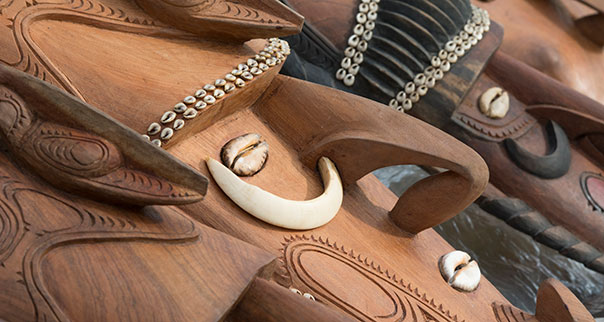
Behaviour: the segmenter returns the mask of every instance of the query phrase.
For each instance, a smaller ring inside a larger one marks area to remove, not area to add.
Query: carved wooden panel
[[[160,320],[218,320],[227,312],[250,282],[274,257],[251,246],[200,225],[181,212],[168,207],[118,208],[91,202],[50,189],[38,180],[33,180],[16,168],[4,154],[0,154],[0,287],[0,320],[17,321],[70,321],[147,320],[154,318]]]
[[[282,284],[311,294],[319,301],[336,307],[362,321],[458,321],[457,315],[446,308],[436,300],[399,276],[393,270],[383,267],[369,258],[322,236],[295,235],[285,239],[283,243],[283,252],[280,258],[282,266],[276,278]],[[372,294],[372,299],[362,296],[365,294]]]
[[[197,186],[192,189],[172,182],[165,178],[166,172],[159,176],[136,165],[136,158],[127,158],[122,153],[124,144],[129,141],[133,144],[149,145],[138,136],[132,141],[126,138],[129,131],[113,123],[103,129],[108,132],[121,132],[125,137],[114,140],[115,144],[102,136],[77,129],[72,126],[74,113],[84,114],[84,109],[92,109],[88,106],[79,106],[72,99],[62,103],[57,99],[53,99],[53,104],[61,105],[66,110],[71,109],[71,114],[59,120],[52,120],[52,114],[60,115],[59,110],[54,113],[48,111],[54,106],[36,101],[35,95],[40,93],[28,92],[27,83],[8,78],[0,81],[0,137],[5,139],[8,147],[20,161],[28,165],[40,175],[59,188],[88,194],[96,199],[134,204],[170,204],[200,200],[202,196]],[[107,118],[97,115],[85,121],[90,125]],[[9,83],[15,90],[2,85],[2,82]],[[156,154],[156,149],[148,145],[146,148]],[[16,90],[21,90],[23,96],[17,94]],[[8,72],[4,76],[13,75]]]
[[[161,30],[165,25],[157,21],[142,11],[132,2],[124,1],[70,0],[56,1],[34,0],[13,0],[0,4],[0,38],[6,44],[0,48],[0,62],[17,68],[64,89],[81,98],[77,90],[69,80],[52,62],[45,52],[43,52],[33,40],[29,31],[31,25],[34,21],[45,19],[74,20],[83,22],[87,24],[96,24],[102,26],[107,26],[111,25],[113,29],[125,31],[133,31],[145,34],[160,34],[166,32]],[[11,38],[13,45],[9,46]]]

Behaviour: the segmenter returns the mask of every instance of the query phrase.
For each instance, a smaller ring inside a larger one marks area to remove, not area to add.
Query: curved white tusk
[[[442,276],[451,286],[458,290],[469,292],[475,291],[480,281],[481,273],[477,263],[475,261],[471,261],[471,257],[466,253],[462,251],[453,251],[442,256],[439,260],[439,268]]]
[[[301,230],[312,229],[323,225],[333,219],[340,208],[343,198],[343,190],[341,180],[337,170],[332,161],[325,157],[321,157],[318,162],[318,166],[325,188],[323,194],[314,199],[305,201],[296,201],[284,199],[245,182],[238,177],[234,173],[219,162],[211,158],[206,159],[207,166],[214,179],[226,195],[240,207],[258,219],[276,226],[290,229]]]

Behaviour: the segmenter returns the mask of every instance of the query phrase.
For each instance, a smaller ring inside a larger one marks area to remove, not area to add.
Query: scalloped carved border
[[[454,112],[451,118],[454,122],[460,125],[465,129],[469,131],[473,134],[481,138],[491,141],[500,142],[507,138],[518,137],[536,123],[536,119],[528,114],[524,113],[504,126],[498,127],[490,124],[484,123],[462,112]]]
[[[431,297],[417,287],[397,276],[392,270],[386,269],[369,258],[354,251],[320,236],[293,235],[284,239],[280,261],[281,265],[275,273],[274,278],[277,282],[286,287],[294,287],[314,295],[317,300],[340,309],[363,321],[387,320],[406,321],[460,321],[459,317],[439,304]],[[311,276],[312,270],[305,266],[300,256],[308,252],[316,252],[327,257],[331,260],[336,260],[358,274],[357,278],[364,279],[380,288],[393,302],[395,309],[391,314],[384,316],[378,316],[372,315],[363,308],[358,308],[340,299],[337,295]]]

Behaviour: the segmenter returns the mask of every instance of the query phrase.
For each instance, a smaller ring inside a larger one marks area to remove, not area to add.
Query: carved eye
[[[55,127],[51,130],[42,129],[39,135],[31,139],[32,144],[35,152],[38,157],[50,165],[60,170],[77,176],[92,177],[98,177],[112,171],[121,165],[122,162],[120,154],[114,146],[108,142],[102,139],[70,129],[59,130]]]

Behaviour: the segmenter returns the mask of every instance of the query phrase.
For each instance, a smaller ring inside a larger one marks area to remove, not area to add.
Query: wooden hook
[[[448,220],[466,207],[480,195],[488,182],[488,169],[481,157],[467,146],[441,131],[421,121],[393,110],[384,105],[339,91],[282,76],[278,76],[256,106],[258,111],[299,153],[300,157],[307,166],[314,168],[317,160],[322,156],[330,158],[337,166],[344,185],[351,184],[375,170],[392,165],[407,164],[428,165],[450,170],[427,178],[416,183],[403,194],[390,213],[392,220],[403,230],[415,234]],[[280,96],[279,100],[272,100],[272,96]],[[329,109],[325,108],[326,103],[330,105]]]

